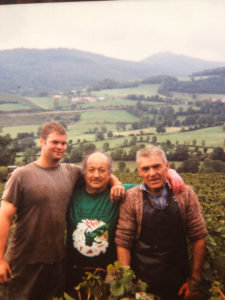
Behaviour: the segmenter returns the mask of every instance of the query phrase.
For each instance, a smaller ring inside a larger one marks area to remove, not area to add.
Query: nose
[[[95,170],[94,172],[94,176],[97,177],[99,176],[99,174],[98,170]]]
[[[57,146],[58,149],[62,149],[66,146],[64,144],[60,143],[58,143]]]
[[[150,176],[154,176],[156,173],[154,169],[155,168],[150,168],[149,171],[148,175]]]

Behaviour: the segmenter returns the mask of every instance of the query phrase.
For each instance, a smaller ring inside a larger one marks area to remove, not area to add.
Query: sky
[[[140,61],[156,53],[163,52],[171,52],[175,54],[181,54],[212,61],[220,61],[225,62],[225,0],[119,0],[117,1],[104,1],[52,3],[0,5],[0,50],[19,48],[36,48],[40,49],[61,47],[82,50],[124,60]]]

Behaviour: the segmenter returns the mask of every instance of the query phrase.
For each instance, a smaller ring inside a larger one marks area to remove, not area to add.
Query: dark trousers
[[[11,266],[13,277],[9,279],[6,283],[0,286],[0,300],[47,300],[53,296],[58,297],[63,295],[65,279],[64,280],[65,272],[65,265],[64,261],[59,261],[61,262],[43,263],[34,264],[19,266]]]

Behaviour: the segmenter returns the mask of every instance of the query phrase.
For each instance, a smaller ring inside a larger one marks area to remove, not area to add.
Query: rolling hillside
[[[142,79],[152,75],[161,75],[184,76],[209,68],[223,67],[225,63],[219,62],[210,62],[193,58],[168,53],[164,53],[151,56],[144,60],[139,62],[134,62],[115,59],[92,53],[77,50],[65,49],[53,49],[41,50],[20,48],[22,49],[4,50],[0,51],[0,91],[10,93],[33,96],[43,95],[49,92],[68,91],[92,84],[97,81],[107,78],[112,78],[118,80],[123,80]]]

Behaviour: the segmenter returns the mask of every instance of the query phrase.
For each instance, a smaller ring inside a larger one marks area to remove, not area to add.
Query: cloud
[[[156,52],[168,51],[197,57],[210,60],[220,60],[225,61],[225,42],[223,38],[225,30],[225,20],[223,14],[225,10],[225,2],[221,0],[160,0],[133,1],[121,1],[77,2],[14,5],[0,6],[0,28],[1,32],[0,49],[17,48],[17,47],[40,48],[68,47],[97,53],[117,58],[133,60],[140,60]]]

